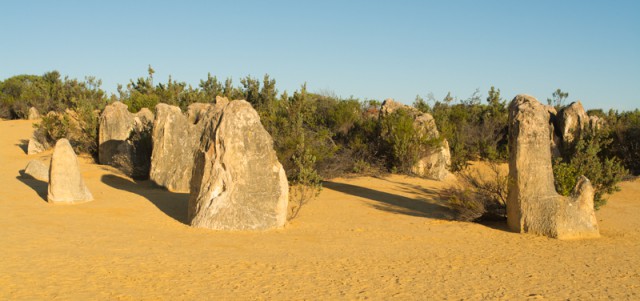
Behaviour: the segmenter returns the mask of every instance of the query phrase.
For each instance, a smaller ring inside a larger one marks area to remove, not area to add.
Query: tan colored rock
[[[129,113],[127,105],[120,102],[115,102],[105,107],[102,113],[99,120],[100,125],[99,130],[99,163],[113,166],[117,168],[133,178],[147,178],[149,174],[151,153],[152,149],[151,134],[154,117],[152,112],[148,109],[144,108],[135,114]]]
[[[448,141],[444,138],[439,146],[433,147],[425,145],[417,162],[411,168],[411,172],[419,176],[436,180],[444,180],[450,174],[449,169],[451,162],[451,158]],[[413,127],[418,129],[418,133],[428,140],[437,139],[440,137],[434,118],[429,113],[423,113],[412,107],[396,102],[392,99],[386,99],[382,104],[380,111],[380,120],[399,110],[404,110],[410,114],[414,119]]]
[[[63,138],[57,141],[51,160],[47,202],[58,204],[70,204],[86,202],[94,199],[86,186],[82,178],[79,168],[79,164],[75,153],[68,140]]]
[[[50,145],[45,141],[41,141],[34,136],[33,136],[29,139],[27,147],[27,154],[30,155],[37,154],[42,152],[50,148]]]
[[[28,120],[36,120],[41,118],[41,116],[37,109],[34,107],[30,107],[28,113]]]
[[[35,179],[45,182],[49,182],[49,167],[39,160],[31,160],[31,162],[30,160],[25,168],[24,173],[24,174],[29,176]]]
[[[560,239],[574,239],[599,237],[599,232],[593,206],[593,189],[588,179],[582,177],[577,184],[572,197],[565,197],[558,194],[555,189],[551,161],[551,152],[549,134],[549,112],[534,97],[526,95],[517,95],[509,106],[509,149],[510,153],[509,168],[509,188],[507,204],[507,220],[509,228],[516,232],[537,234]]]
[[[286,221],[288,198],[288,182],[283,168],[279,161],[273,148],[273,140],[261,124],[258,114],[249,103],[243,100],[236,100],[231,102],[219,112],[219,107],[209,113],[200,145],[196,153],[189,205],[189,221],[192,226],[220,230],[264,230],[282,227]]]
[[[178,107],[165,104],[157,104],[156,109],[157,114],[153,128],[153,149],[151,159],[150,179],[160,186],[166,187],[169,191],[178,192],[190,192],[189,184],[191,179],[194,160],[194,153],[199,144],[204,124],[201,117],[205,114],[206,108],[211,108],[211,105],[207,104],[202,106],[192,104],[191,117],[184,115]],[[196,122],[195,124],[189,120]]]
[[[569,147],[571,145],[576,141],[580,139],[583,130],[589,123],[589,117],[586,113],[580,101],[577,101],[562,109],[558,112],[557,123],[562,140],[565,148]]]

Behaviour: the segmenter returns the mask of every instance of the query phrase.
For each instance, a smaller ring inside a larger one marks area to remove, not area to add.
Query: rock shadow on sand
[[[15,178],[20,181],[29,187],[37,193],[40,198],[47,202],[48,202],[47,198],[48,192],[48,182],[42,181],[34,178],[26,174],[24,170],[19,170],[20,175]]]
[[[392,213],[437,219],[450,220],[455,216],[455,212],[447,206],[440,204],[439,191],[432,189],[424,188],[420,188],[419,195],[424,196],[421,198],[411,198],[396,194],[389,193],[350,184],[327,181],[324,181],[322,187],[358,197],[375,201],[379,203],[371,205],[374,208]],[[403,190],[409,192],[406,186]]]
[[[14,144],[19,147],[25,154],[28,154],[28,146],[29,140],[27,139],[21,139],[19,144]]]
[[[177,193],[171,192],[159,186],[152,181],[148,180],[140,181],[113,175],[103,175],[101,179],[102,182],[114,188],[130,192],[142,196],[155,205],[157,208],[170,217],[183,224],[188,224],[188,217],[187,215],[189,195],[188,193]]]

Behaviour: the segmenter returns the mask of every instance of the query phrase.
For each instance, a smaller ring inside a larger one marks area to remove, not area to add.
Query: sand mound
[[[75,206],[53,206],[46,203],[46,182],[20,177],[20,172],[31,159],[47,160],[51,152],[26,156],[25,142],[32,130],[31,121],[1,121],[0,126],[0,183],[4,184],[0,198],[0,299],[169,300],[216,299],[391,299],[552,299],[640,299],[640,181],[622,183],[622,191],[610,197],[608,205],[597,213],[602,239],[582,241],[562,241],[507,232],[504,224],[484,225],[447,221],[451,213],[438,198],[439,191],[451,183],[405,177],[337,179],[327,182],[320,196],[303,208],[298,218],[280,230],[258,233],[229,233],[191,228],[186,225],[188,195],[163,190],[146,181],[136,183],[112,168],[93,164],[89,158],[80,158],[83,177],[96,200]]]

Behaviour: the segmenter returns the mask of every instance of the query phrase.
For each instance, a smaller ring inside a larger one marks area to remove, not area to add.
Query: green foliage
[[[468,98],[456,104],[450,93],[441,101],[435,101],[431,112],[436,122],[437,127],[444,139],[448,140],[451,149],[452,171],[458,171],[463,170],[471,160],[482,159],[496,161],[504,160],[508,157],[507,144],[507,130],[508,114],[505,101],[500,97],[500,90],[493,87],[488,91],[487,104],[481,104],[478,90]]]
[[[559,111],[559,110],[565,106],[565,103],[569,95],[569,93],[568,92],[564,92],[560,89],[558,88],[557,90],[552,93],[552,98],[547,98],[548,105],[553,106]]]
[[[575,148],[567,153],[564,159],[559,158],[554,162],[553,167],[556,189],[560,194],[568,196],[573,190],[579,177],[583,175],[589,179],[594,188],[595,195],[594,200],[594,205],[596,210],[606,203],[605,194],[610,194],[619,190],[618,184],[628,173],[618,158],[605,156],[605,150],[612,144],[612,139],[608,138],[603,130],[594,132],[586,132],[576,144]]]

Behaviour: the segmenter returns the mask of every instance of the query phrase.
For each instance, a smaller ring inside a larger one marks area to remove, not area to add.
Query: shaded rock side
[[[57,141],[51,160],[49,171],[48,202],[56,204],[69,204],[85,202],[93,200],[93,197],[86,186],[82,178],[79,168],[79,164],[75,153],[68,140],[64,138]]]
[[[24,170],[24,174],[32,178],[45,182],[49,182],[49,168],[46,164],[39,160],[30,160]]]
[[[189,221],[192,226],[220,230],[263,230],[282,227],[286,221],[288,198],[288,182],[283,168],[277,158],[271,137],[261,124],[258,114],[245,100],[236,100],[231,102],[221,111],[212,111],[207,119],[199,149],[196,153],[194,170],[191,182],[191,194],[189,202]]]
[[[179,107],[159,103],[156,107],[156,118],[153,127],[153,149],[151,159],[150,179],[157,184],[166,188],[170,191],[186,193],[190,191],[190,182],[193,168],[195,151],[199,146],[204,125],[203,117],[212,106],[208,104],[192,104],[189,108],[189,115],[184,115]]]
[[[509,106],[509,188],[507,204],[507,220],[509,228],[516,232],[537,234],[554,238],[565,239],[591,238],[600,236],[593,206],[593,189],[588,179],[582,177],[576,186],[572,197],[565,197],[558,194],[555,190],[551,159],[549,113],[535,98],[527,95],[517,95]]]
[[[450,174],[449,169],[451,162],[451,156],[448,141],[444,140],[439,146],[433,147],[427,147],[425,146],[419,159],[411,168],[411,172],[419,176],[436,180],[444,180]],[[413,127],[417,129],[419,133],[427,139],[436,139],[440,137],[434,118],[430,114],[421,112],[415,108],[397,102],[392,99],[387,99],[381,104],[380,115],[380,120],[399,110],[405,110],[414,118]]]
[[[99,163],[114,166],[126,174],[134,178],[147,178],[149,173],[152,147],[151,142],[151,134],[154,117],[152,112],[145,108],[135,114],[129,113],[127,105],[120,102],[115,102],[105,107],[99,119]]]

